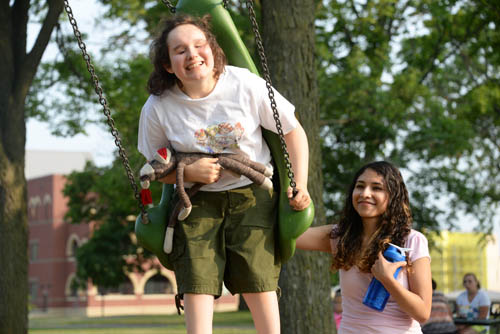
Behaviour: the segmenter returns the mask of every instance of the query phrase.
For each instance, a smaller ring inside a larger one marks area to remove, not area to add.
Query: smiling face
[[[383,177],[371,169],[367,169],[357,178],[352,195],[352,203],[354,208],[361,218],[363,222],[373,221],[378,222],[381,215],[386,211],[389,200],[389,193],[385,184]]]
[[[184,86],[189,86],[194,84],[215,85],[214,70],[214,58],[212,50],[203,31],[191,24],[184,24],[178,26],[169,33],[167,39],[168,50],[170,61],[170,65],[165,65],[165,69],[170,73],[174,73]]]

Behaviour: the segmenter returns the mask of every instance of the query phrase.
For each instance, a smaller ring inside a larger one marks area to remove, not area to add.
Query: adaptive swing
[[[270,149],[278,174],[280,183],[278,220],[279,226],[279,256],[282,263],[286,262],[293,256],[295,249],[295,239],[311,225],[314,215],[314,208],[312,201],[309,207],[302,211],[295,211],[290,208],[286,192],[290,185],[295,191],[295,182],[274,98],[264,52],[253,9],[252,1],[246,1],[252,23],[261,60],[274,118],[276,122],[278,135],[262,128],[263,134]],[[92,78],[98,95],[119,150],[123,163],[142,212],[138,217],[135,224],[135,230],[138,242],[146,249],[154,253],[166,268],[174,269],[163,249],[165,234],[168,221],[168,205],[173,196],[174,190],[173,185],[164,184],[160,203],[155,207],[146,209],[140,200],[140,196],[125,153],[122,148],[108,108],[92,66],[71,11],[67,1],[65,0],[65,8]],[[224,51],[230,64],[248,69],[254,73],[259,74],[235,27],[233,22],[223,3],[219,0],[180,0],[175,9],[168,1],[162,0],[172,11],[198,16],[211,14],[213,31],[217,38],[219,44]]]

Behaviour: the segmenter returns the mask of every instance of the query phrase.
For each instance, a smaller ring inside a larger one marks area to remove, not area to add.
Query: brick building
[[[70,224],[64,221],[67,200],[62,193],[66,179],[63,174],[38,175],[27,171],[28,187],[28,220],[30,233],[28,250],[30,263],[29,272],[30,302],[32,306],[31,314],[49,314],[68,315],[72,314],[94,316],[129,314],[164,314],[176,312],[174,298],[176,291],[176,285],[174,273],[162,267],[157,260],[146,266],[144,274],[134,273],[125,274],[129,280],[112,291],[102,291],[90,283],[85,291],[78,291],[72,287],[72,281],[75,275],[76,267],[74,254],[77,248],[88,240],[92,227],[85,224]],[[215,311],[233,310],[237,308],[238,297],[227,294],[216,300]],[[45,155],[45,162],[57,161]],[[58,158],[69,158],[59,151]],[[71,171],[79,167],[71,166]],[[29,156],[26,164],[30,163]]]

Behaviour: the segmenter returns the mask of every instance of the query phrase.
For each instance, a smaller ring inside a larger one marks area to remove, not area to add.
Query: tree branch
[[[48,0],[48,5],[49,7],[48,12],[43,22],[42,26],[31,51],[28,53],[21,66],[19,76],[21,80],[18,81],[19,84],[15,88],[15,92],[18,97],[24,99],[27,94],[32,81],[43,54],[50,40],[50,37],[54,28],[57,24],[64,5],[63,0]]]
[[[27,28],[28,22],[28,14],[30,6],[30,0],[16,0],[12,7],[12,32],[11,37],[12,53],[14,65],[14,69],[16,73],[21,69],[26,53]]]
[[[345,125],[349,123],[351,121],[348,119],[324,119],[318,121],[319,126],[322,127],[332,125]]]
[[[359,20],[360,16],[359,17],[359,13],[355,7],[355,5],[353,1],[351,0],[350,1],[350,3],[352,10],[354,13],[357,19]]]

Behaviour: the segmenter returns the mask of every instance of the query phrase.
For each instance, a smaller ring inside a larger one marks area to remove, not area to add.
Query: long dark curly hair
[[[369,272],[377,257],[379,252],[385,250],[388,242],[404,247],[404,243],[410,232],[412,224],[412,218],[408,193],[400,171],[390,163],[385,161],[376,161],[363,166],[355,175],[349,188],[339,223],[332,231],[331,238],[338,238],[337,248],[333,253],[332,269],[341,269],[348,270],[355,265],[363,272]],[[366,250],[361,255],[363,227],[362,220],[352,204],[353,193],[358,177],[370,168],[383,178],[385,186],[389,194],[388,207],[381,217],[379,226],[372,237]]]
[[[179,81],[175,74],[167,72],[164,66],[171,67],[170,57],[168,51],[167,39],[170,32],[180,25],[189,24],[193,25],[200,29],[205,35],[213,54],[214,60],[214,77],[217,79],[223,71],[227,62],[226,57],[222,49],[217,42],[215,37],[210,28],[210,16],[206,15],[200,18],[188,15],[178,14],[161,22],[159,32],[157,36],[152,42],[150,48],[150,58],[154,68],[147,82],[147,89],[150,94],[159,96],[167,89],[175,85]]]

